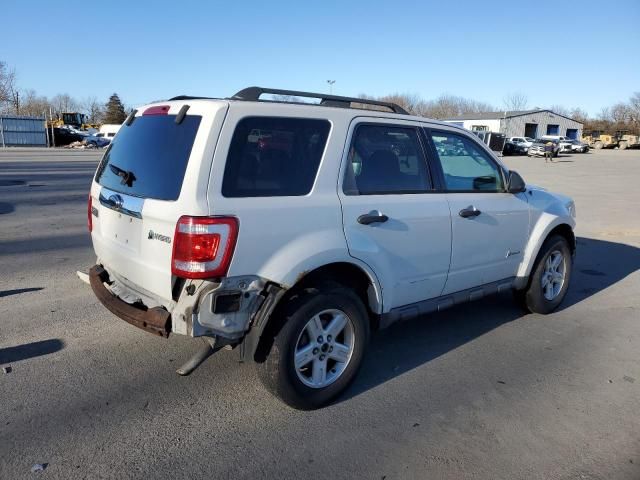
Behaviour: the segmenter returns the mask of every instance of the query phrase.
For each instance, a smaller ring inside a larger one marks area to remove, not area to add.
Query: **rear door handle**
[[[472,205],[460,210],[459,215],[464,218],[468,218],[475,217],[481,214],[481,211],[477,209]]]
[[[366,214],[360,215],[357,220],[359,224],[368,225],[375,223],[382,223],[386,222],[389,218],[378,210],[374,210]]]

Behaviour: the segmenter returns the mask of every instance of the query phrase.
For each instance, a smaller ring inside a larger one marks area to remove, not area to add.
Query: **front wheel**
[[[264,362],[257,364],[259,377],[268,390],[292,407],[307,410],[324,406],[345,390],[353,380],[362,362],[369,335],[369,321],[366,309],[358,296],[346,287],[332,282],[322,286],[307,289],[291,298],[273,320],[282,326],[275,334],[271,348]]]
[[[573,259],[567,240],[563,237],[558,235],[553,235],[546,240],[541,248],[532,271],[529,284],[527,289],[515,292],[515,297],[525,309],[533,313],[546,314],[550,313],[558,307],[566,295],[572,271]]]

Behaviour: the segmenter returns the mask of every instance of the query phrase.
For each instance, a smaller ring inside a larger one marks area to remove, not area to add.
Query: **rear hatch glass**
[[[188,161],[196,134],[201,120],[201,116],[191,115],[185,116],[180,124],[176,124],[176,115],[149,115],[135,118],[130,125],[123,125],[103,158],[96,175],[96,181],[101,185],[114,191],[138,197],[172,201],[179,197]]]

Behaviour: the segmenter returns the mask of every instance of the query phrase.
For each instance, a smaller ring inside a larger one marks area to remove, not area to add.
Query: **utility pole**
[[[15,94],[15,103],[16,115],[19,115],[20,113],[19,94],[20,93],[16,91]]]
[[[329,85],[330,94],[332,94],[332,88],[336,81],[337,80],[327,80],[327,82]]]

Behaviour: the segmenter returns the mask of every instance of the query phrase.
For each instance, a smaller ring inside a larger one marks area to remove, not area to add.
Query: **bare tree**
[[[0,61],[0,111],[10,111],[14,105],[17,93],[15,83],[16,78],[15,71],[8,66],[6,62]]]
[[[510,111],[517,111],[526,110],[528,103],[528,97],[524,94],[520,92],[514,92],[510,93],[503,98],[503,103],[505,110]]]
[[[585,124],[589,119],[588,113],[578,107],[576,107],[571,110],[568,116],[573,119],[581,123]]]
[[[548,109],[558,114],[566,117],[570,117],[571,113],[569,109],[561,105],[555,104],[556,105],[551,105]]]
[[[630,121],[633,127],[636,132],[640,132],[640,92],[635,92],[631,97],[629,101],[629,109]]]
[[[77,101],[68,94],[59,94],[55,96],[51,99],[51,103],[53,108],[56,113],[69,112],[74,112],[79,110],[79,106]]]
[[[598,120],[605,121],[609,122],[612,121],[611,110],[609,107],[603,107],[599,113],[598,112],[597,118]]]
[[[38,96],[35,90],[31,89],[21,92],[21,99],[20,114],[23,115],[40,117],[44,115],[47,116],[49,112],[50,104],[46,96]]]
[[[104,114],[104,104],[98,101],[97,97],[93,96],[88,97],[81,102],[81,109],[88,115],[90,123],[100,123]]]
[[[610,107],[610,112],[611,120],[616,123],[626,123],[630,121],[632,116],[630,106],[624,103],[620,102]]]

